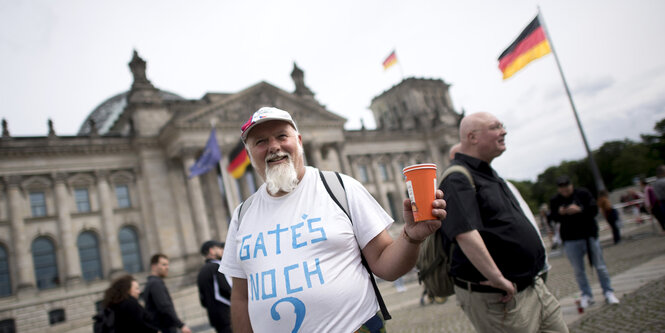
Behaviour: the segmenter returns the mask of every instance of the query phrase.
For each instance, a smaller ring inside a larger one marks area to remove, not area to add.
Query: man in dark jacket
[[[149,276],[143,292],[143,298],[145,302],[146,311],[154,318],[154,322],[162,333],[177,333],[178,328],[184,333],[191,333],[190,328],[185,325],[178,317],[175,311],[174,305],[168,290],[163,280],[168,275],[169,263],[168,257],[163,254],[156,254],[151,257],[151,275]]]
[[[575,277],[582,294],[580,301],[580,307],[585,308],[594,303],[592,291],[586,276],[584,257],[588,252],[590,262],[596,269],[606,302],[611,305],[620,303],[613,291],[608,271],[604,261],[598,238],[598,227],[595,217],[598,213],[598,207],[591,193],[583,188],[574,188],[569,176],[562,176],[557,179],[558,194],[550,200],[551,216],[552,220],[561,222],[560,234],[565,252],[575,272]]]
[[[231,287],[230,282],[219,270],[219,266],[223,253],[224,243],[211,240],[204,242],[201,248],[201,254],[206,258],[205,263],[198,274],[197,281],[201,304],[207,311],[210,324],[215,328],[216,332],[232,332],[230,322],[230,303]]]

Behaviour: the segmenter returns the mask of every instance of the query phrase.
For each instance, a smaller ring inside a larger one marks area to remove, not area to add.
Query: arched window
[[[9,269],[8,257],[6,249],[2,246],[0,246],[0,297],[5,296],[11,295],[11,282],[10,278]]]
[[[140,250],[138,238],[136,231],[130,227],[123,227],[119,232],[118,238],[122,257],[124,270],[129,273],[141,272],[143,270]]]
[[[91,232],[87,231],[82,233],[78,236],[77,243],[83,279],[89,281],[102,278],[102,269],[97,236]]]
[[[55,252],[55,248],[52,241],[45,237],[38,237],[32,244],[32,251],[35,274],[38,289],[45,289],[57,287],[60,283],[59,278]]]

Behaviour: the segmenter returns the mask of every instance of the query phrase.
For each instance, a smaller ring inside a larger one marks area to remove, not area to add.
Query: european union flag
[[[191,178],[203,174],[207,172],[214,167],[215,167],[221,158],[221,152],[216,139],[216,133],[214,127],[211,131],[210,136],[207,142],[204,150],[202,154],[196,162],[189,169],[190,173],[189,178]]]

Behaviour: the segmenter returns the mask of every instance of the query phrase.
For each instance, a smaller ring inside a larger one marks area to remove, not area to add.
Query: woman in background
[[[143,307],[139,304],[138,299],[140,291],[138,282],[130,275],[125,275],[113,281],[109,288],[105,292],[104,299],[102,304],[103,308],[110,308],[114,313],[114,324],[115,332],[138,332],[155,333],[159,330],[153,326],[152,321]]]

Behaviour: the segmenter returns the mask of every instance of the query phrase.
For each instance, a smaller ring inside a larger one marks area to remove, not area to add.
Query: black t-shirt
[[[537,231],[522,211],[518,202],[504,181],[496,173],[488,163],[461,153],[457,153],[452,163],[466,167],[472,175],[475,185],[475,191],[464,174],[454,173],[442,181],[439,188],[444,191],[444,198],[447,203],[447,215],[442,224],[442,231],[449,240],[453,240],[457,235],[474,230],[478,231],[495,263],[505,277],[512,282],[529,283],[543,268],[545,260],[545,251]],[[456,247],[452,256],[451,275],[469,281],[476,282],[488,280],[473,265],[465,255],[460,247]]]
[[[551,218],[556,221],[561,223],[560,232],[560,236],[563,241],[584,239],[592,237],[598,238],[598,226],[595,217],[598,213],[598,208],[595,200],[590,192],[583,188],[575,188],[569,197],[564,197],[558,194],[550,200]],[[582,212],[571,215],[560,215],[558,212],[560,207],[569,205],[574,203],[582,208]]]

